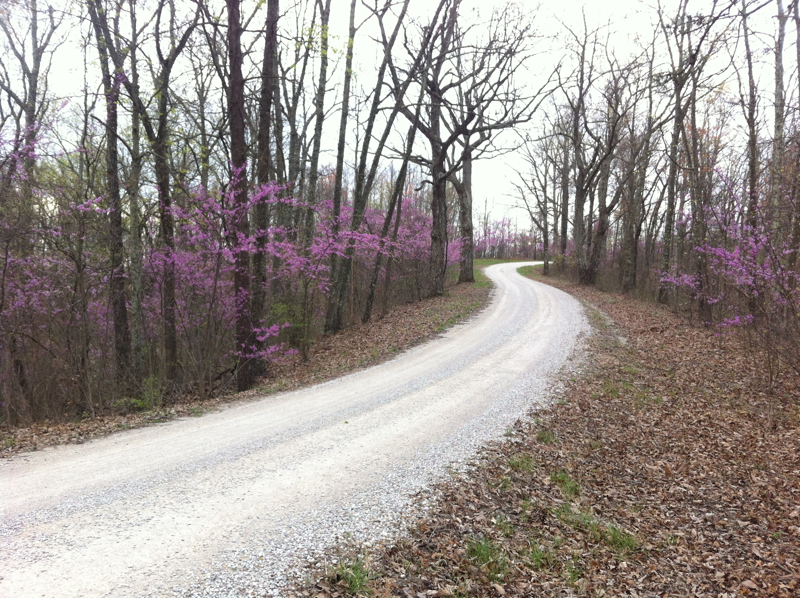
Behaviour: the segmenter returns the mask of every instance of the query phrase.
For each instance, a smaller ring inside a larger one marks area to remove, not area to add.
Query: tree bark
[[[279,0],[268,0],[266,24],[266,37],[262,69],[257,138],[257,162],[256,175],[259,186],[263,186],[275,180],[276,173],[270,145],[272,128],[273,100],[275,94],[277,74],[277,36],[279,12]],[[260,328],[264,315],[268,282],[266,269],[267,265],[266,245],[268,240],[270,220],[270,205],[266,202],[267,198],[262,198],[254,207],[254,216],[256,248],[252,260],[253,276],[252,281],[251,322],[255,327]],[[253,376],[263,375],[266,371],[266,361],[259,360],[253,363]],[[255,345],[259,351],[263,349],[265,343],[255,338]]]
[[[458,283],[474,282],[473,261],[474,257],[473,246],[474,235],[473,230],[472,207],[472,150],[469,145],[469,136],[465,140],[465,149],[463,157],[463,175],[461,185],[461,190],[458,194],[459,200],[459,221],[461,237],[460,266]]]
[[[246,165],[247,149],[245,137],[244,79],[242,72],[241,27],[239,0],[226,0],[228,16],[228,32],[227,36],[230,74],[228,90],[228,105],[231,141],[231,149],[233,204],[234,222],[231,227],[231,239],[235,258],[234,283],[236,318],[236,350],[238,354],[238,362],[236,370],[237,390],[242,391],[248,389],[252,383],[253,324],[250,318],[250,262],[247,247],[249,232],[249,226],[247,204],[247,186]]]
[[[110,68],[107,44],[98,16],[98,7],[95,0],[89,0],[88,5],[97,44],[103,81],[106,112],[106,140],[105,157],[107,198],[109,209],[110,279],[109,283],[112,311],[117,380],[122,383],[129,379],[130,371],[131,336],[128,321],[125,279],[122,216],[118,156],[118,103],[120,82],[117,71]]]

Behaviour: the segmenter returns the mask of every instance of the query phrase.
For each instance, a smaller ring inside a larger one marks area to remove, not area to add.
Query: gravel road
[[[400,534],[420,503],[411,495],[447,475],[447,467],[461,467],[488,439],[497,438],[532,405],[548,401],[556,371],[573,361],[582,335],[589,329],[580,305],[567,294],[517,275],[519,263],[495,265],[485,270],[496,286],[490,306],[477,317],[387,363],[317,386],[233,406],[218,413],[120,433],[82,445],[57,447],[17,456],[0,464],[0,597],[282,596],[286,578],[304,564],[322,559],[326,550],[348,538],[371,545]]]

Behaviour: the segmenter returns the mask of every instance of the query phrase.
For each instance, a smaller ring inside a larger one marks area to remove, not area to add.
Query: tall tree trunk
[[[412,126],[409,132],[406,152],[399,172],[395,181],[380,236],[380,241],[375,263],[362,318],[363,323],[368,322],[371,318],[374,300],[383,259],[386,239],[396,210],[398,215],[393,242],[396,238],[402,202],[402,196],[404,192],[410,154],[410,150],[413,146],[414,136],[417,129]],[[388,292],[388,278],[384,285],[384,297]],[[387,272],[390,265],[387,264]]]
[[[568,234],[569,193],[570,181],[570,156],[569,145],[566,141],[562,144],[563,150],[560,172],[561,204],[560,241],[561,266],[562,272],[565,265],[565,259],[567,250]]]
[[[130,219],[131,259],[131,279],[132,287],[131,308],[133,321],[131,345],[132,358],[131,363],[132,376],[136,382],[140,382],[143,376],[144,328],[144,317],[142,307],[143,289],[142,284],[143,254],[141,238],[141,215],[139,199],[142,165],[140,116],[138,110],[131,110],[131,179],[128,184]],[[139,40],[135,7],[135,0],[130,0],[131,40],[129,47],[131,66],[131,81],[136,89],[139,84],[137,53]]]
[[[356,0],[352,0],[350,9],[349,34],[345,67],[341,113],[339,133],[337,149],[333,201],[334,234],[338,234],[343,192],[344,164],[346,145],[346,136],[349,111],[353,56],[354,40],[356,32],[355,20]],[[332,263],[331,273],[335,272],[335,259]]]
[[[447,262],[447,215],[446,184],[444,156],[440,141],[432,141],[432,165],[431,169],[432,185],[431,203],[432,213],[431,247],[430,262],[432,294],[436,296],[443,294]],[[437,102],[432,102],[431,111],[431,128],[437,137],[439,136],[441,105]]]
[[[228,12],[228,50],[230,70],[230,79],[228,89],[228,108],[230,125],[233,201],[233,210],[235,221],[231,227],[231,238],[235,257],[234,284],[236,319],[236,350],[239,354],[236,372],[237,388],[240,392],[247,389],[252,385],[251,367],[253,344],[253,325],[250,319],[250,263],[247,242],[249,235],[249,226],[247,204],[247,187],[246,164],[247,151],[245,131],[244,80],[242,73],[241,27],[239,0],[226,0]]]
[[[166,379],[173,386],[177,384],[179,376],[178,364],[176,312],[176,295],[174,222],[170,189],[171,180],[168,161],[168,143],[166,127],[166,100],[159,101],[159,122],[163,109],[163,132],[161,121],[159,125],[159,133],[153,145],[155,173],[158,190],[160,229],[160,234],[164,249],[164,257],[162,289],[162,301]]]
[[[350,9],[349,36],[346,61],[339,133],[337,149],[333,202],[333,237],[338,241],[340,229],[341,206],[343,194],[344,162],[346,146],[346,137],[350,97],[354,40],[356,31],[355,18],[356,0],[352,0]],[[332,252],[330,260],[331,291],[326,312],[326,327],[327,331],[333,331],[331,324],[337,316],[342,317],[337,314],[341,290],[337,279],[342,276],[344,271],[350,272],[346,267],[340,271],[338,254]],[[371,300],[368,298],[368,307],[364,313],[371,312]]]
[[[436,296],[443,295],[447,264],[447,212],[446,189],[447,180],[445,163],[446,159],[446,149],[443,144],[441,129],[442,125],[443,97],[438,89],[439,80],[454,37],[458,20],[459,0],[454,0],[445,21],[439,50],[425,86],[430,91],[429,116],[430,121],[428,138],[431,146],[431,167],[432,189],[431,197],[432,219],[430,263],[432,294]]]
[[[105,154],[106,182],[109,210],[110,270],[110,297],[112,309],[117,378],[120,383],[125,382],[130,376],[131,337],[128,322],[124,267],[122,213],[119,174],[118,153],[118,103],[120,82],[116,70],[111,71],[107,45],[97,13],[98,9],[94,0],[90,0],[89,7],[97,44],[103,81],[106,110],[106,149]]]
[[[275,93],[277,74],[277,35],[279,12],[279,0],[268,0],[268,6],[266,22],[266,37],[262,69],[257,138],[257,164],[256,173],[257,181],[260,186],[266,185],[275,179],[275,168],[270,145],[272,125],[273,101]],[[256,250],[252,258],[253,275],[252,282],[251,323],[259,329],[264,315],[268,280],[266,271],[267,265],[266,245],[268,240],[270,219],[270,206],[263,197],[254,207],[254,222],[256,230]],[[253,376],[263,375],[267,364],[263,359],[253,363]],[[263,349],[265,343],[255,338],[255,345],[259,351]]]
[[[675,213],[677,193],[678,161],[680,138],[684,116],[684,107],[682,93],[684,82],[681,74],[675,74],[674,89],[674,111],[669,152],[669,167],[666,185],[667,193],[667,202],[663,235],[662,257],[661,270],[665,273],[669,272],[672,266],[672,250],[675,220]],[[667,285],[659,284],[658,301],[662,303],[667,303],[669,294]]]
[[[473,261],[473,231],[472,208],[472,151],[469,146],[469,136],[464,140],[465,148],[463,156],[463,167],[462,190],[459,194],[459,220],[461,236],[459,283],[474,282]]]
[[[798,256],[800,253],[800,201],[797,184],[793,184],[792,194],[793,208],[791,211],[792,229],[792,233],[790,243],[790,251],[788,257],[788,264],[789,268],[794,274],[796,285],[800,280],[796,269],[798,262]],[[797,35],[796,40],[796,60],[797,68],[800,69],[800,3],[796,0],[792,3],[794,23]],[[800,92],[800,77],[797,82],[798,88],[798,92]]]
[[[388,40],[384,40],[383,57],[378,71],[376,85],[362,140],[360,153],[357,158],[357,166],[355,174],[355,186],[353,194],[353,211],[350,228],[354,232],[360,228],[383,152],[389,136],[392,131],[392,126],[399,111],[401,98],[396,95],[395,104],[388,115],[386,124],[373,154],[371,164],[369,164],[369,151],[377,116],[378,116],[382,97],[380,91],[383,87],[392,52],[403,22],[410,0],[404,0],[397,23]],[[344,255],[337,259],[338,265],[331,291],[331,300],[328,305],[325,322],[325,332],[331,334],[343,328],[346,308],[349,299],[355,247],[353,242],[349,242]],[[404,88],[410,84],[410,77]]]
[[[307,200],[309,205],[306,209],[304,227],[304,246],[309,247],[312,241],[314,226],[314,211],[313,207],[317,201],[317,187],[319,176],[319,160],[321,149],[321,141],[324,118],[324,106],[326,91],[328,60],[329,38],[328,25],[329,21],[331,0],[317,0],[320,11],[320,64],[315,103],[315,121],[314,134],[308,174]]]
[[[757,126],[757,101],[753,62],[750,44],[750,37],[747,19],[747,11],[746,0],[742,0],[742,23],[748,78],[748,96],[745,115],[748,131],[748,175],[747,190],[748,194],[747,221],[752,230],[756,226],[758,206],[758,149]]]
[[[778,28],[775,49],[775,88],[774,111],[774,130],[772,168],[772,208],[777,208],[782,196],[781,187],[782,183],[785,142],[784,130],[785,124],[785,100],[783,54],[788,16],[785,12],[782,0],[776,0],[778,12]]]
[[[391,239],[391,246],[387,260],[384,277],[383,290],[383,295],[381,303],[380,318],[382,318],[387,314],[391,283],[391,274],[394,258],[394,248],[398,235],[399,227],[401,222],[403,198],[401,193],[398,198],[394,228]]]

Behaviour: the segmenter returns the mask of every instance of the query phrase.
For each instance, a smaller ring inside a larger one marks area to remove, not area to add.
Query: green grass
[[[544,546],[540,546],[534,541],[530,541],[530,549],[527,555],[527,559],[531,566],[536,570],[551,569],[556,562],[555,554]]]
[[[562,522],[571,527],[587,532],[593,541],[598,542],[603,540],[602,524],[590,513],[585,511],[573,511],[568,503],[563,503],[556,511],[556,517]]]
[[[490,539],[481,537],[474,539],[468,541],[466,553],[468,558],[472,560],[477,566],[483,569],[490,581],[496,581],[502,578],[506,570],[508,565],[506,557],[501,548]]]
[[[537,440],[542,443],[548,444],[552,444],[555,440],[555,436],[552,431],[546,429],[542,429],[537,432]]]
[[[505,537],[512,537],[514,533],[515,528],[508,519],[508,518],[501,514],[494,519],[495,525],[501,532]]]
[[[599,330],[606,330],[608,327],[608,322],[606,318],[597,310],[593,309],[587,309],[586,312],[589,318],[591,326]]]
[[[589,511],[572,511],[569,504],[563,503],[556,512],[556,516],[559,520],[573,528],[582,530],[587,533],[594,542],[602,542],[621,555],[625,555],[635,551],[638,545],[636,537],[612,524],[605,525],[594,517]]]
[[[372,593],[368,586],[373,576],[363,559],[357,558],[342,562],[336,569],[332,578],[332,582],[336,584],[343,580],[345,590],[348,594],[355,595],[363,595]]]
[[[563,495],[568,501],[578,497],[580,494],[580,485],[573,479],[566,470],[559,470],[561,471],[551,473],[550,480],[557,485],[558,485]]]
[[[609,525],[605,530],[604,536],[604,540],[607,545],[619,553],[626,554],[633,552],[637,546],[636,538],[631,534],[620,529],[613,525]]]
[[[583,568],[578,559],[575,555],[571,560],[567,562],[567,567],[565,573],[565,575],[571,585],[573,585],[582,578],[584,573]]]
[[[491,288],[493,285],[489,278],[485,274],[482,269],[474,268],[474,274],[475,282],[473,283],[475,287],[482,288]]]
[[[531,455],[522,453],[520,453],[513,456],[508,459],[508,464],[511,469],[515,471],[530,473],[535,467],[535,463]]]
[[[619,397],[620,391],[616,384],[612,381],[606,378],[603,382],[603,393],[607,396],[613,398]]]
[[[530,278],[534,277],[538,273],[535,266],[524,266],[517,269],[517,272],[521,275]]]

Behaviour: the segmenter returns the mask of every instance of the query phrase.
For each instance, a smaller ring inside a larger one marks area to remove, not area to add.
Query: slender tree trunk
[[[279,12],[279,0],[268,0],[268,6],[266,22],[266,36],[262,70],[257,138],[257,164],[256,173],[257,181],[260,186],[266,185],[275,179],[275,169],[270,146],[274,92],[277,76],[277,35]],[[251,323],[259,329],[264,315],[268,282],[266,269],[267,265],[266,245],[268,240],[270,219],[270,206],[263,197],[254,207],[254,216],[256,247],[252,260],[253,274],[252,280]],[[266,361],[258,360],[253,363],[253,376],[264,375],[266,369]],[[263,349],[265,343],[255,338],[255,345],[259,351]]]
[[[354,40],[356,32],[355,20],[356,0],[352,0],[350,9],[349,34],[344,79],[340,124],[337,151],[333,198],[334,234],[338,234],[343,192],[344,164],[346,145],[347,121],[348,123],[352,71]],[[336,264],[334,259],[330,272],[334,273]]]
[[[674,85],[674,107],[673,126],[671,136],[669,154],[669,168],[666,186],[667,190],[667,202],[663,238],[661,271],[665,273],[670,271],[672,264],[672,250],[675,220],[675,213],[677,192],[678,160],[681,129],[683,125],[684,114],[683,97],[682,99],[683,80],[676,79]],[[663,304],[668,302],[668,287],[660,283],[658,293],[658,301]],[[677,73],[674,77],[681,77]]]
[[[313,207],[317,200],[317,187],[319,176],[319,160],[321,149],[321,141],[324,118],[324,104],[326,92],[329,43],[328,28],[331,0],[317,0],[320,10],[320,65],[315,102],[315,124],[313,142],[309,165],[307,195],[309,207],[306,209],[304,227],[304,243],[306,247],[310,246],[312,240],[314,227],[314,212]]]
[[[231,141],[231,159],[233,175],[233,208],[235,221],[231,227],[231,235],[235,258],[234,284],[236,317],[236,350],[239,354],[236,372],[237,388],[240,392],[247,389],[252,385],[251,367],[253,347],[253,325],[250,319],[250,266],[249,253],[246,247],[249,234],[249,226],[247,210],[246,144],[245,132],[244,79],[242,73],[241,28],[239,0],[226,0],[228,12],[228,49],[230,69],[230,79],[228,89],[228,105]]]
[[[560,242],[561,266],[562,272],[565,265],[565,259],[567,250],[568,234],[569,193],[570,181],[570,157],[569,144],[565,142],[563,145],[563,154],[560,172],[561,192],[561,210],[560,233]]]
[[[432,166],[431,170],[432,182],[432,221],[430,262],[432,294],[436,296],[443,294],[447,261],[447,216],[446,185],[444,155],[440,141],[432,141]],[[437,132],[433,133],[439,138],[440,116],[441,105],[432,101],[431,112],[432,129]]]
[[[785,101],[783,55],[788,15],[785,13],[782,0],[776,0],[778,12],[778,29],[775,50],[775,89],[774,112],[774,130],[772,168],[772,208],[777,208],[783,194],[782,189],[783,164],[785,145],[784,129],[785,125]]]
[[[174,222],[170,190],[170,174],[167,155],[168,149],[166,130],[155,140],[153,147],[156,181],[158,189],[160,229],[160,234],[164,249],[164,257],[162,289],[162,304],[164,328],[164,341],[166,377],[168,382],[173,386],[177,384],[179,375],[178,368],[176,312],[176,296]],[[162,108],[166,113],[166,104]]]
[[[788,257],[788,263],[789,269],[794,273],[796,285],[800,280],[796,269],[798,262],[798,254],[800,254],[800,199],[798,196],[797,184],[793,184],[792,200],[794,204],[791,211],[792,227],[792,234],[790,242],[790,251]],[[795,27],[797,35],[796,42],[796,60],[797,68],[800,69],[800,2],[795,0],[792,4]],[[798,92],[800,92],[800,79],[797,80]]]
[[[143,373],[142,356],[143,358],[144,320],[142,306],[143,291],[142,284],[143,254],[141,238],[141,215],[139,199],[142,165],[141,142],[141,125],[139,112],[134,109],[131,113],[131,179],[128,186],[130,218],[131,260],[131,279],[132,287],[131,308],[133,320],[131,348],[132,355],[131,366],[133,379],[138,383],[142,380]],[[130,0],[130,13],[132,36],[129,48],[131,64],[131,80],[135,88],[138,88],[138,69],[137,56],[138,44],[135,0]]]
[[[110,296],[112,308],[117,377],[119,382],[125,382],[130,376],[130,362],[131,340],[128,322],[124,267],[122,213],[119,174],[118,153],[118,102],[120,81],[117,77],[117,72],[110,68],[107,45],[97,13],[98,9],[94,1],[90,1],[89,6],[98,49],[103,80],[106,110],[106,149],[105,153],[106,183],[109,211],[110,267]]]
[[[742,25],[748,76],[748,97],[745,116],[748,129],[748,196],[747,221],[752,230],[756,226],[758,206],[758,149],[757,126],[757,101],[753,62],[750,44],[750,37],[747,19],[747,11],[746,0],[742,0]]]
[[[350,227],[351,231],[356,231],[360,228],[383,151],[392,128],[393,123],[400,109],[399,99],[395,96],[395,104],[388,115],[386,124],[373,154],[371,164],[368,163],[370,145],[373,139],[373,133],[381,102],[381,93],[392,52],[410,0],[403,0],[398,22],[383,49],[383,58],[378,71],[376,85],[369,114],[367,118],[362,140],[360,153],[357,157],[357,166],[355,176],[355,188],[353,194],[353,212]],[[325,333],[335,333],[343,328],[346,309],[349,300],[355,248],[353,243],[349,242],[344,255],[337,259],[338,265],[334,278],[334,282],[325,320]]]
[[[403,198],[401,193],[398,198],[396,219],[391,239],[391,246],[387,260],[384,277],[382,302],[381,303],[380,318],[384,317],[388,310],[388,303],[391,285],[391,273],[394,260],[394,248],[397,239],[402,213],[402,208]]]
[[[394,184],[389,204],[381,232],[379,247],[377,254],[362,318],[362,323],[367,323],[371,319],[374,300],[383,260],[385,246],[390,227],[396,210],[399,213],[402,202],[402,195],[404,190],[408,164],[408,156],[406,156]],[[384,290],[384,295],[389,292],[385,281]],[[395,239],[396,235],[397,227],[395,227]]]
[[[473,232],[472,209],[472,153],[469,147],[469,136],[464,140],[465,148],[463,159],[463,178],[462,183],[463,191],[459,194],[459,222],[462,241],[460,257],[459,283],[474,282],[473,261]]]
[[[340,229],[341,207],[343,194],[344,162],[346,147],[346,138],[351,86],[354,39],[356,31],[355,18],[356,0],[352,0],[350,10],[349,36],[345,69],[341,114],[337,150],[333,200],[333,231],[334,239],[338,242]],[[331,290],[326,312],[326,330],[330,332],[338,326],[332,326],[338,318],[340,321],[339,306],[341,290],[339,280],[350,269],[346,267],[340,268],[338,255],[332,252],[330,260]],[[371,305],[365,312],[371,311]],[[371,304],[369,298],[367,304]]]

